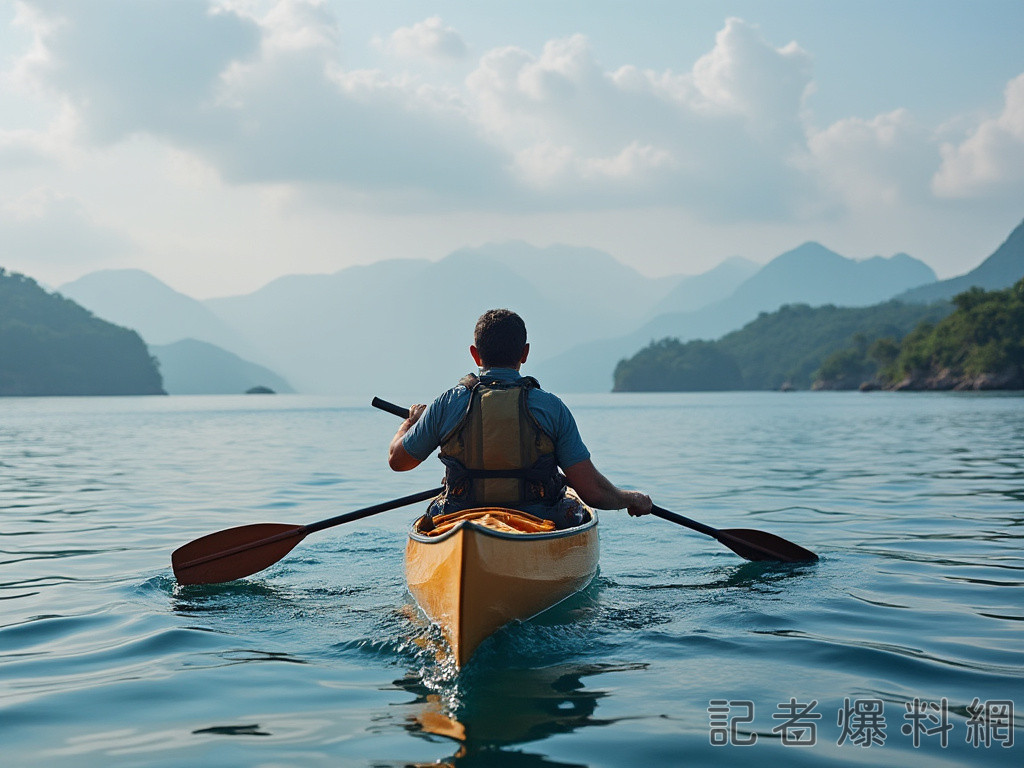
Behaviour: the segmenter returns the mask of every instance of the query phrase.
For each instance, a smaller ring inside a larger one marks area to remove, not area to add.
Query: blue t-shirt
[[[458,425],[467,412],[472,394],[471,390],[460,384],[446,391],[429,404],[420,418],[405,435],[402,442],[404,448],[411,456],[419,461],[425,460]],[[554,441],[556,462],[563,470],[589,458],[591,454],[583,442],[571,412],[557,396],[538,388],[530,388],[527,394],[527,406],[542,428]],[[515,382],[522,378],[516,369],[491,368],[481,374],[505,382]]]

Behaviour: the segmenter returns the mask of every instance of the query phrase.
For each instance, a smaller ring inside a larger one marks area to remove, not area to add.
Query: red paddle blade
[[[753,561],[811,562],[818,560],[818,555],[792,542],[773,534],[753,529],[725,529],[717,532],[716,537],[719,541],[741,557]]]
[[[277,562],[290,552],[306,536],[305,526],[267,523],[241,526],[206,535],[180,547],[172,553],[172,568],[179,584],[207,584],[224,582],[242,578],[264,569]]]

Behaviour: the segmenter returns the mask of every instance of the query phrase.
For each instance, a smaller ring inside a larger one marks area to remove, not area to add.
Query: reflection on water
[[[648,664],[565,664],[541,668],[477,668],[452,702],[451,689],[439,694],[419,673],[413,672],[394,682],[395,686],[413,695],[415,700],[400,705],[405,729],[412,734],[425,738],[441,737],[458,743],[456,751],[443,764],[454,766],[567,766],[576,764],[559,762],[511,747],[594,726],[608,726],[627,718],[602,718],[594,716],[600,701],[609,695],[609,691],[585,686],[584,679],[608,673],[645,670]]]
[[[804,578],[813,576],[818,563],[747,562],[737,561],[736,564],[721,568],[710,574],[711,579],[705,582],[676,585],[651,585],[644,588],[652,590],[682,588],[686,589],[713,590],[740,588],[763,593],[783,592]]]
[[[216,726],[193,730],[192,734],[211,734],[235,736],[271,736],[269,732],[260,729],[259,723],[250,725],[232,726]]]

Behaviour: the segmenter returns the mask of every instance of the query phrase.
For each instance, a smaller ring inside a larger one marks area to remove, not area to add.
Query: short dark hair
[[[486,312],[477,320],[474,333],[474,343],[485,367],[514,367],[521,361],[527,341],[526,325],[519,315],[509,309],[494,309]]]

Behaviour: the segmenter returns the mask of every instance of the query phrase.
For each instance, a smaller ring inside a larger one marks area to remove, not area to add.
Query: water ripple
[[[0,734],[7,762],[55,765],[527,765],[531,766],[650,764],[737,765],[759,758],[792,765],[857,766],[868,760],[907,765],[1020,765],[1020,750],[974,749],[964,741],[972,700],[1024,700],[1024,657],[1021,647],[1024,502],[1024,398],[777,396],[772,395],[580,397],[571,403],[599,466],[620,483],[649,489],[660,504],[719,527],[756,527],[798,542],[823,556],[815,565],[747,564],[713,540],[656,519],[603,514],[601,574],[586,591],[531,622],[511,624],[486,641],[465,670],[454,670],[439,633],[413,609],[400,572],[406,527],[415,510],[398,510],[311,537],[283,561],[248,579],[223,585],[179,587],[170,572],[169,551],[212,530],[267,520],[306,523],[435,485],[437,472],[390,475],[379,458],[395,425],[366,407],[291,397],[257,403],[245,398],[56,399],[7,403],[0,431],[0,601]],[[890,740],[877,754],[837,748],[826,709],[818,748],[802,752],[781,747],[770,712],[791,696],[836,706],[846,698],[877,698],[889,704]],[[756,703],[758,747],[748,752],[710,747],[708,701],[722,698]],[[900,737],[901,714],[913,699],[948,700],[957,745],[916,749]]]

